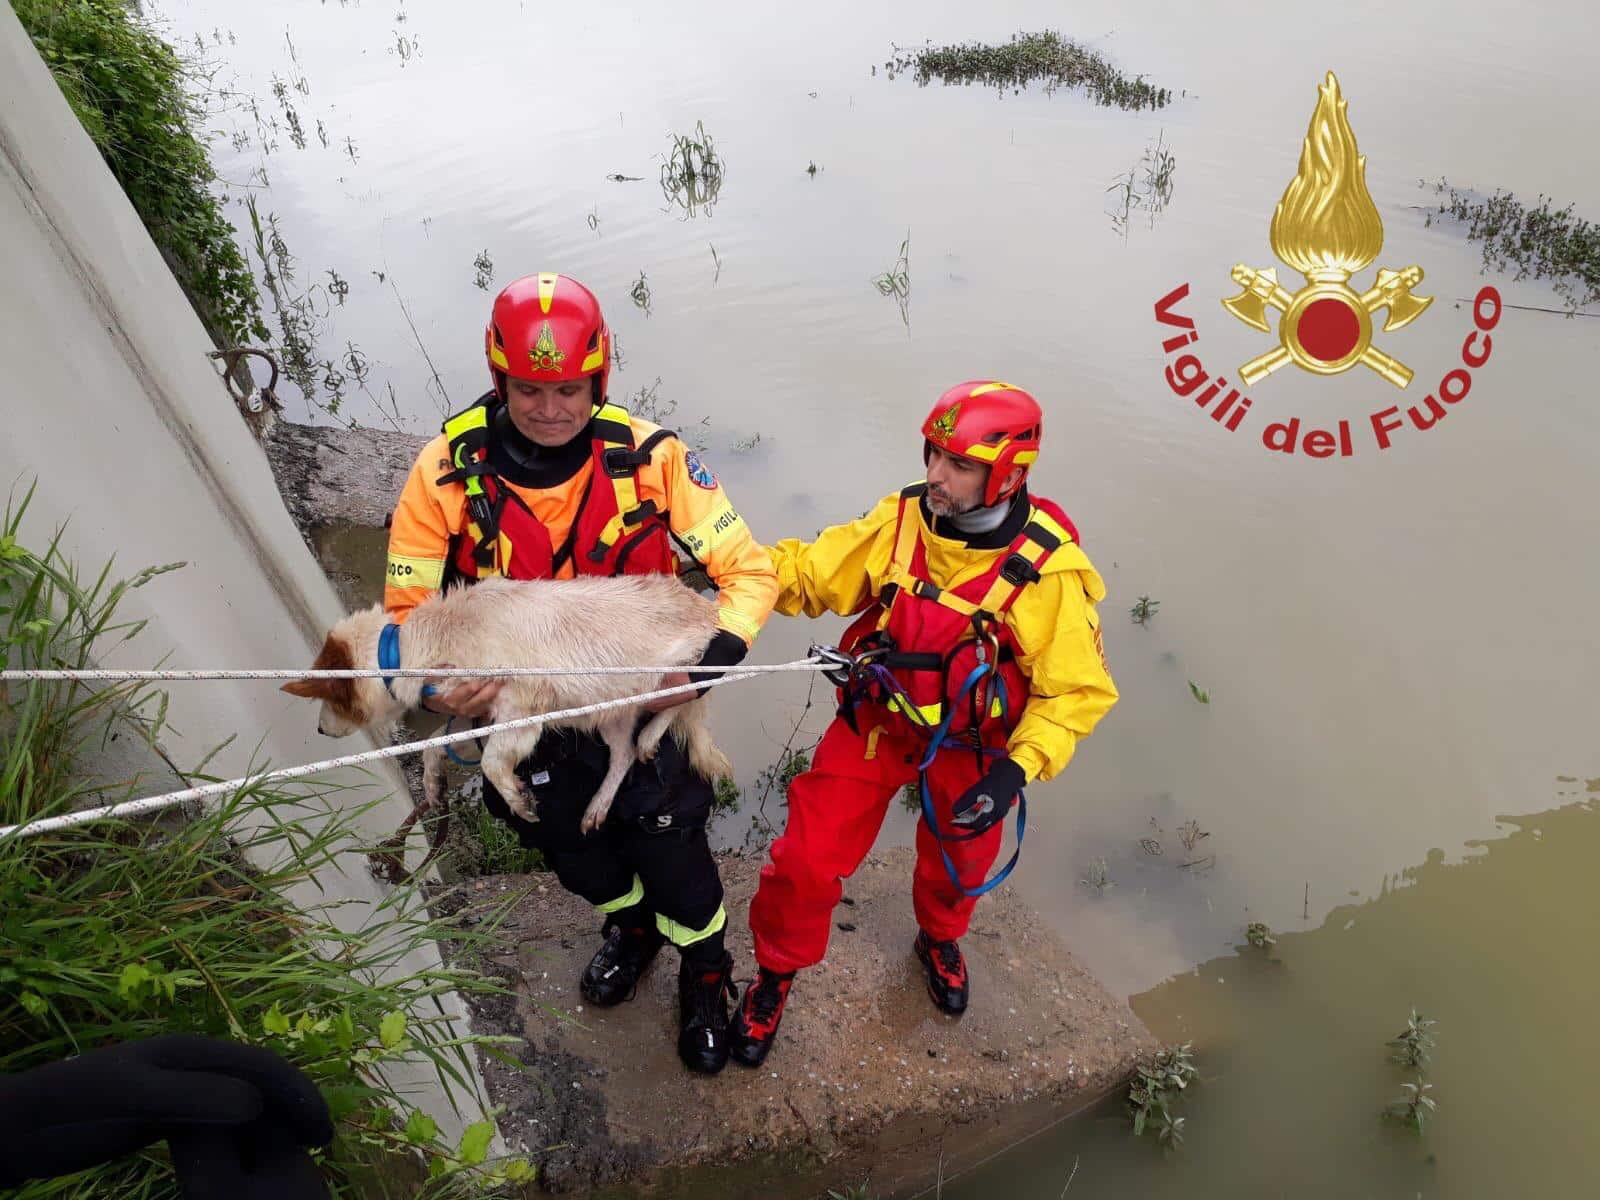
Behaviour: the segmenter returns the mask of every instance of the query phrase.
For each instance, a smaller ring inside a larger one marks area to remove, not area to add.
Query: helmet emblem
[[[559,370],[567,354],[558,348],[553,335],[550,323],[546,321],[542,326],[535,345],[529,352],[529,358],[534,370],[543,370],[554,371]]]
[[[957,421],[960,413],[961,405],[958,401],[932,423],[930,432],[932,438],[946,445],[954,435]]]

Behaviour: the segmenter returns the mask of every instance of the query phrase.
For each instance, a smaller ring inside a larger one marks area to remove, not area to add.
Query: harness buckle
[[[601,455],[601,461],[604,472],[610,479],[630,478],[637,468],[648,463],[649,455],[624,447],[611,447],[604,450]]]
[[[1020,554],[1014,553],[1007,558],[1000,571],[1000,575],[1006,580],[1016,586],[1038,582],[1042,577],[1040,572]]]

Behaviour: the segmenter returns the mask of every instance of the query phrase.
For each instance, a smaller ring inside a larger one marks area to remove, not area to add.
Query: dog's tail
[[[702,697],[679,709],[684,717],[674,722],[673,734],[685,745],[690,765],[697,774],[709,781],[732,776],[733,767],[726,755],[715,745],[705,719],[706,698]]]

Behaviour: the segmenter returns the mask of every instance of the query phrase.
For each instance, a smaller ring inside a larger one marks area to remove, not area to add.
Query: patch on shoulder
[[[688,450],[685,455],[685,465],[690,480],[699,487],[706,490],[713,490],[718,486],[716,478],[704,464],[694,450]]]

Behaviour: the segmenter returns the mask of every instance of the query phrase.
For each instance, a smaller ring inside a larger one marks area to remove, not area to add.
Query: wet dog
[[[574,668],[647,664],[687,668],[697,664],[716,632],[716,605],[668,575],[647,575],[553,581],[512,581],[496,578],[436,595],[416,607],[398,630],[398,665],[408,669],[445,666]],[[706,697],[655,714],[633,739],[638,707],[620,706],[558,724],[596,732],[611,752],[607,774],[585,811],[580,828],[587,833],[603,824],[623,777],[635,760],[650,760],[668,730],[685,745],[691,766],[708,781],[730,773],[730,763],[713,742],[706,724]],[[322,703],[318,731],[336,737],[388,725],[420,703],[424,678],[298,679],[281,690]],[[660,687],[659,673],[528,676],[506,678],[493,703],[491,720],[496,723],[617,699]],[[534,798],[523,786],[514,769],[537,745],[544,723],[491,735],[483,743],[482,771],[515,812],[529,821],[537,820]],[[378,668],[380,643],[390,622],[380,605],[345,617],[329,633],[311,669]],[[424,772],[437,778],[439,751],[430,751]]]

